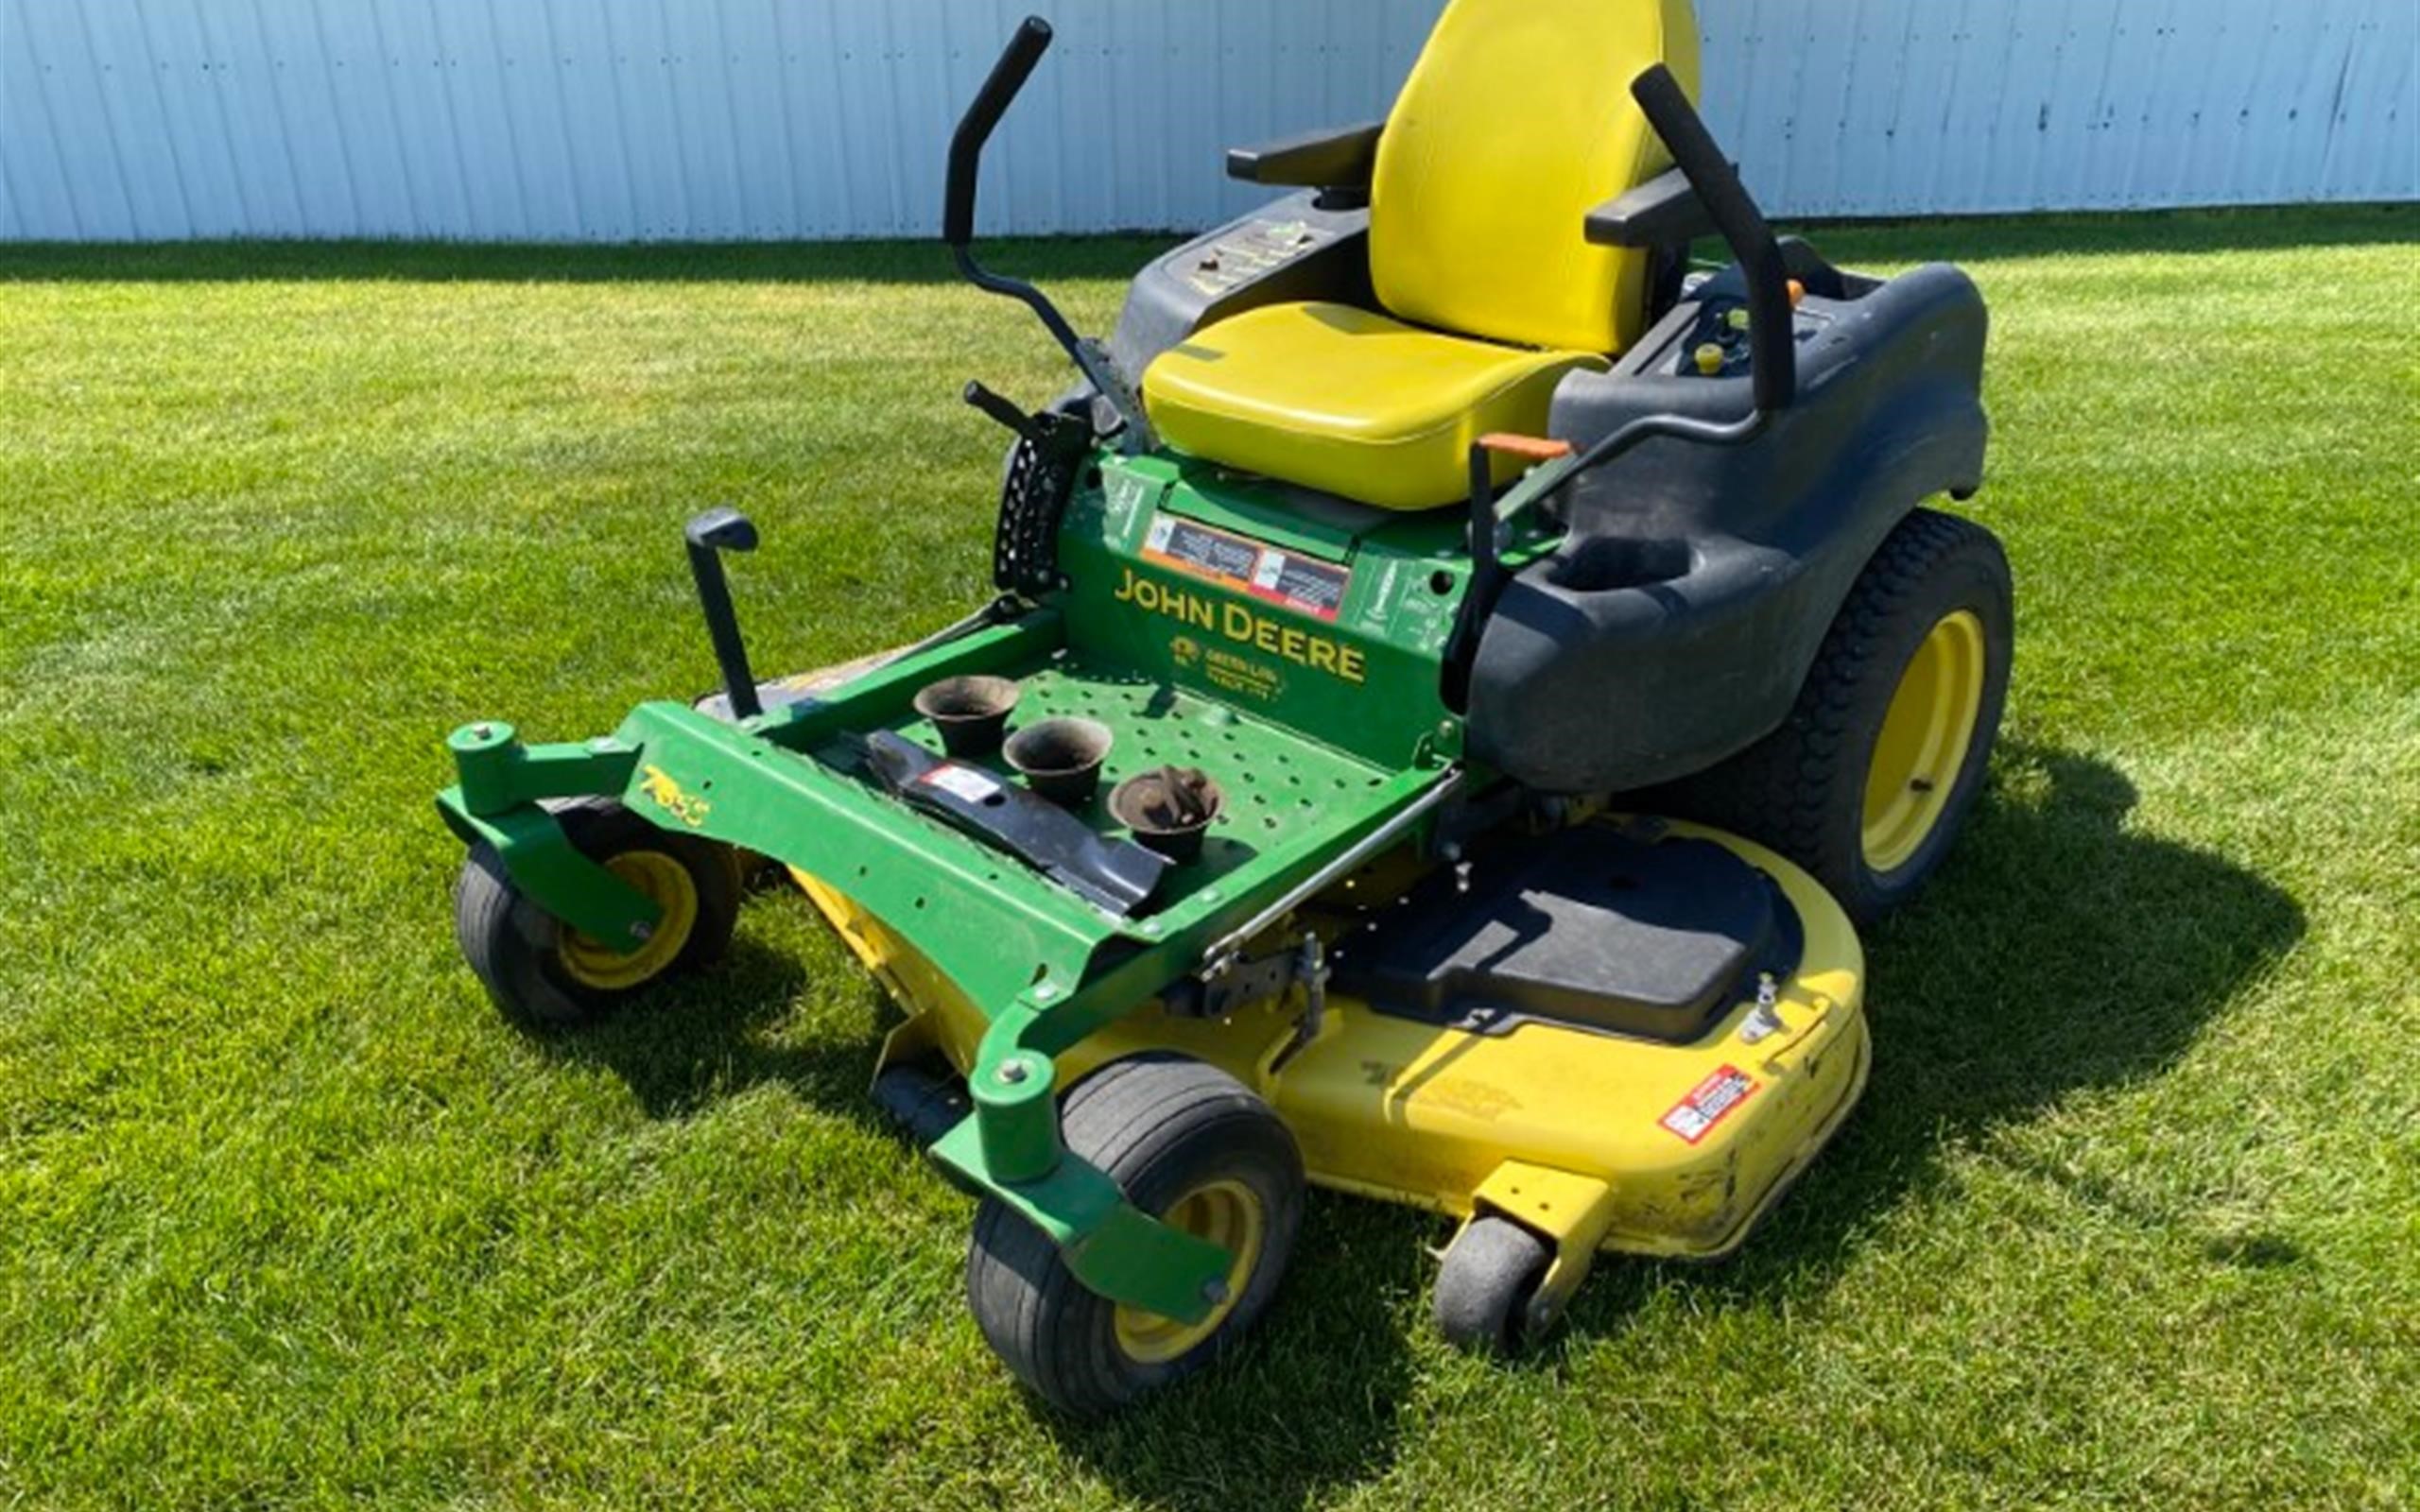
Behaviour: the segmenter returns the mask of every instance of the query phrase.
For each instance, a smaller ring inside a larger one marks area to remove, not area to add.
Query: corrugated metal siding
[[[925,235],[935,229],[947,129],[1028,0],[0,0],[0,238],[135,239],[243,235],[627,240]],[[2420,198],[2420,3],[2380,0],[1703,0],[1709,114],[1762,195],[1788,215],[1857,215]],[[1426,33],[1433,0],[1055,0],[1060,43],[1002,134],[986,180],[986,228],[1026,232],[1205,225],[1256,198],[1218,173],[1226,145],[1381,114]]]

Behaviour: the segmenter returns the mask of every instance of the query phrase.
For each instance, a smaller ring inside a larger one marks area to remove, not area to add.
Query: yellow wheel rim
[[[1234,1257],[1225,1279],[1224,1297],[1200,1323],[1184,1324],[1144,1310],[1120,1305],[1115,1311],[1114,1324],[1116,1344],[1124,1354],[1140,1364],[1162,1364],[1178,1359],[1208,1339],[1236,1308],[1259,1260],[1265,1237],[1266,1214],[1260,1197],[1240,1181],[1221,1178],[1186,1191],[1161,1217],[1181,1231],[1226,1248]]]
[[[1869,766],[1863,808],[1862,848],[1866,864],[1876,872],[1889,872],[1907,863],[1932,834],[1945,810],[1971,746],[1983,697],[1987,664],[1983,626],[1976,613],[1959,610],[1939,621],[1919,646],[1903,674],[1885,716]]]
[[[648,938],[631,951],[622,952],[591,936],[566,928],[561,932],[557,949],[559,962],[568,978],[581,987],[599,991],[624,991],[642,986],[666,971],[685,948],[698,918],[700,902],[696,883],[680,860],[658,850],[633,850],[612,856],[603,863],[607,869],[654,902],[664,912]]]

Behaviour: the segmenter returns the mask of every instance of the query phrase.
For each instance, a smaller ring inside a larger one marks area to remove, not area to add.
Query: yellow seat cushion
[[[1163,439],[1181,452],[1386,508],[1424,510],[1467,497],[1469,447],[1489,431],[1543,435],[1554,385],[1574,368],[1604,369],[1604,358],[1582,352],[1521,350],[1427,331],[1358,308],[1330,302],[1270,305],[1212,325],[1161,354],[1145,373],[1144,391],[1149,418]],[[1508,482],[1522,463],[1499,457],[1497,483]]]

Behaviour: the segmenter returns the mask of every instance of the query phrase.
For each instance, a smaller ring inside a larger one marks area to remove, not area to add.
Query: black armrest
[[[1676,167],[1588,212],[1584,224],[1585,240],[1591,245],[1637,249],[1675,245],[1717,233],[1714,220],[1681,170]]]
[[[1377,145],[1385,123],[1374,122],[1349,128],[1314,131],[1251,147],[1232,148],[1227,153],[1227,174],[1232,179],[1263,185],[1313,188],[1367,189],[1374,175]]]

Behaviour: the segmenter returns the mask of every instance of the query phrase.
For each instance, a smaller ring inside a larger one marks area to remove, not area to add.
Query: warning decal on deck
[[[1707,1076],[1660,1118],[1659,1125],[1693,1146],[1758,1089],[1759,1084],[1737,1068],[1726,1064]]]
[[[1161,511],[1149,526],[1144,550],[1146,559],[1201,576],[1254,597],[1329,623],[1338,619],[1351,575],[1347,569],[1270,546]]]

